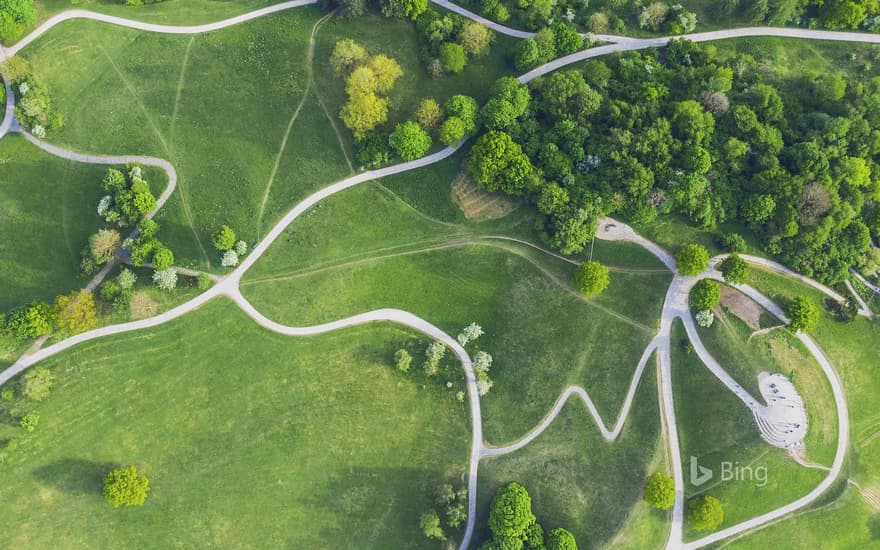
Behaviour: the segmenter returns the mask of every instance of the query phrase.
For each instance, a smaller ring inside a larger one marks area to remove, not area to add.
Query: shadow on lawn
[[[32,473],[37,479],[64,492],[76,495],[83,495],[88,494],[101,495],[103,486],[103,478],[111,470],[120,466],[112,463],[99,463],[78,459],[63,459],[37,469]]]

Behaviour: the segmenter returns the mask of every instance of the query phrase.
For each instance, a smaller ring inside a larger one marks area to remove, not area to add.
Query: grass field
[[[466,469],[470,441],[467,407],[451,398],[445,389],[425,384],[418,372],[402,375],[390,367],[392,350],[416,337],[412,332],[387,324],[367,326],[299,340],[271,333],[257,327],[230,303],[221,300],[161,327],[81,345],[44,363],[56,373],[57,383],[49,399],[32,408],[41,416],[39,429],[31,434],[10,425],[7,416],[0,426],[0,441],[4,442],[0,467],[0,509],[5,521],[0,537],[2,547],[116,547],[229,545],[243,547],[434,548],[420,533],[417,522],[432,484],[457,479]],[[100,497],[101,478],[112,465],[137,465],[151,480],[151,495],[142,509],[113,509]]]
[[[820,366],[789,330],[779,329],[751,337],[752,331],[745,323],[725,308],[721,315],[716,316],[716,322],[709,329],[700,329],[700,338],[712,355],[719,361],[729,374],[757,399],[761,399],[757,378],[762,372],[783,374],[793,381],[806,405],[809,421],[806,445],[809,460],[830,467],[836,451],[837,437],[837,420],[831,388]]]
[[[87,244],[89,235],[105,224],[98,216],[95,209],[102,194],[100,183],[108,167],[71,162],[49,155],[17,136],[5,136],[0,143],[0,220],[0,270],[0,312],[34,300],[51,300],[57,295],[83,287],[90,278],[80,275],[80,250]],[[144,174],[157,196],[168,182],[164,172],[149,168]]]
[[[291,225],[245,277],[242,288],[244,295],[265,315],[284,324],[303,325],[319,323],[377,308],[394,307],[415,313],[454,335],[469,322],[478,322],[487,332],[478,345],[495,357],[492,376],[496,386],[483,400],[486,438],[497,445],[518,438],[540,420],[567,384],[582,384],[592,393],[604,417],[614,418],[643,348],[654,334],[669,274],[662,272],[614,272],[610,289],[597,299],[585,300],[570,288],[573,265],[521,244],[487,237],[494,236],[526,236],[532,224],[529,213],[523,208],[498,221],[452,223],[431,218],[424,213],[434,203],[440,211],[449,211],[451,183],[419,177],[415,171],[406,195],[424,197],[418,210],[380,184],[370,183],[345,191],[322,202]],[[660,264],[632,246],[602,243],[595,252],[604,261],[655,269]]]
[[[38,22],[64,10],[85,8],[89,10],[147,22],[166,24],[199,24],[212,22],[244,13],[281,2],[281,0],[238,0],[228,1],[206,0],[166,0],[162,2],[140,6],[131,6],[121,5],[117,0],[89,0],[76,2],[69,0],[34,0],[38,13]]]
[[[714,476],[707,484],[696,487],[688,482],[685,488],[686,498],[704,494],[712,495],[719,499],[724,507],[724,522],[719,528],[727,527],[772,510],[806,494],[824,478],[825,472],[800,466],[781,449],[770,446],[762,440],[751,414],[741,401],[724,387],[699,360],[696,355],[687,353],[684,349],[686,338],[683,326],[678,322],[673,326],[672,345],[673,385],[683,464],[687,467],[692,456],[698,458],[699,464],[713,470]],[[736,467],[766,468],[766,484],[760,477],[726,478],[722,468],[723,461]],[[686,523],[686,541],[698,538],[700,534],[689,528]]]
[[[486,523],[490,499],[500,486],[514,480],[524,485],[531,495],[533,511],[546,532],[557,527],[567,528],[574,534],[581,549],[604,548],[624,525],[629,515],[643,506],[641,501],[645,480],[650,473],[649,467],[659,442],[660,432],[655,371],[651,368],[646,371],[636,395],[634,405],[623,431],[617,440],[610,442],[604,440],[580,401],[570,400],[558,417],[544,433],[524,448],[512,454],[482,461],[480,467],[479,510],[478,523],[482,537],[487,535]],[[649,512],[664,521],[665,512]],[[643,539],[640,548],[645,548],[650,539]],[[626,543],[619,540],[617,548]]]

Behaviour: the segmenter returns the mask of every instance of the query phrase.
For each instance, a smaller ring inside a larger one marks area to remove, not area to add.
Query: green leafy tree
[[[367,67],[373,72],[376,82],[376,92],[386,94],[392,90],[397,80],[403,75],[403,71],[397,62],[393,59],[387,56],[379,54],[371,57],[368,62]]]
[[[541,61],[541,52],[537,42],[532,38],[528,38],[520,41],[515,48],[514,55],[514,65],[517,71],[521,72],[526,71],[538,65]]]
[[[222,251],[230,250],[234,247],[236,240],[236,235],[233,229],[227,225],[222,225],[218,230],[213,233],[211,237],[213,245],[217,250]]]
[[[471,150],[468,166],[477,184],[484,189],[491,192],[500,189],[512,195],[522,194],[534,173],[534,169],[529,159],[518,144],[507,133],[495,131],[490,131],[479,138]]]
[[[467,64],[467,55],[464,49],[460,44],[449,42],[442,44],[439,48],[439,57],[442,68],[446,72],[456,74],[461,72]]]
[[[743,284],[748,280],[749,270],[748,263],[740,258],[737,254],[731,254],[722,261],[719,267],[725,281],[734,284]]]
[[[395,17],[399,18],[408,17],[414,20],[427,9],[428,4],[428,0],[380,0],[382,14],[388,17]]]
[[[144,475],[140,475],[134,465],[110,471],[104,478],[103,493],[106,500],[115,507],[124,506],[140,506],[144,504],[150,488],[148,478]]]
[[[407,121],[397,125],[394,132],[391,137],[391,144],[400,157],[407,162],[424,156],[432,146],[432,141],[430,136],[414,121]]]
[[[44,302],[33,302],[31,304],[17,308],[11,311],[7,317],[6,323],[8,328],[14,332],[18,338],[22,339],[35,338],[51,332],[51,307]]]
[[[498,490],[490,506],[488,525],[496,539],[510,538],[515,539],[521,539],[529,526],[535,522],[535,517],[531,509],[531,500],[529,494],[523,486],[515,482],[512,482]]]
[[[563,528],[557,528],[550,531],[547,537],[547,542],[546,546],[547,550],[577,550],[577,544],[575,538],[571,532]]]
[[[365,66],[361,66],[354,69],[350,74],[346,80],[346,85],[345,90],[350,98],[360,97],[369,94],[375,94],[378,88],[378,83],[377,78],[374,72],[371,68]]]
[[[691,244],[682,248],[678,253],[676,257],[678,269],[679,273],[684,276],[693,276],[703,272],[708,268],[709,258],[709,254],[707,249],[701,245],[697,244]]]
[[[459,117],[453,116],[446,119],[440,127],[439,134],[440,141],[445,144],[450,146],[455,144],[465,136],[465,124]]]
[[[648,478],[645,489],[644,496],[645,501],[652,507],[662,510],[667,510],[674,504],[675,496],[675,486],[673,478],[663,472],[657,471]]]
[[[440,518],[438,514],[434,509],[430,511],[422,514],[420,520],[420,528],[425,536],[430,539],[441,540],[445,540],[446,536],[440,524]]]
[[[448,117],[458,117],[464,122],[465,128],[465,135],[471,135],[475,133],[477,129],[478,104],[474,98],[464,95],[454,95],[447,100],[443,105],[443,109]]]
[[[23,34],[24,30],[33,25],[36,19],[36,11],[33,4],[33,0],[0,0],[0,40],[6,42],[10,42],[16,39]]]
[[[574,285],[579,291],[588,296],[591,296],[599,294],[606,290],[610,283],[610,277],[608,268],[597,261],[590,261],[581,264],[576,269],[574,277]]]
[[[701,311],[706,310],[710,310],[716,306],[720,301],[720,289],[718,283],[711,279],[701,279],[692,288],[690,296],[692,304],[696,309]]]
[[[477,22],[471,21],[467,21],[462,27],[458,34],[458,42],[463,48],[467,55],[474,57],[481,57],[488,54],[494,35],[487,27]]]
[[[403,372],[407,372],[411,366],[413,358],[409,352],[404,349],[400,349],[395,352],[394,358],[395,362],[395,367],[399,370]]]
[[[93,293],[87,290],[79,290],[67,295],[58,296],[55,301],[53,309],[54,322],[63,333],[73,335],[89,330],[97,324],[97,315]]]
[[[790,327],[794,330],[798,330],[806,332],[813,330],[818,326],[820,319],[820,311],[818,306],[811,300],[803,296],[798,296],[785,303],[784,312],[790,323]]]
[[[170,268],[174,263],[174,256],[171,250],[163,246],[156,249],[153,255],[153,264],[156,270],[164,270]]]
[[[330,59],[331,65],[337,73],[343,73],[351,71],[356,67],[365,63],[368,57],[366,49],[361,45],[353,40],[348,39],[344,39],[336,42]]]
[[[37,367],[26,372],[22,380],[22,394],[28,399],[34,401],[42,401],[48,397],[54,383],[55,378],[51,371],[42,367]]]
[[[688,520],[691,526],[694,530],[701,531],[712,530],[718,527],[723,522],[724,516],[722,504],[716,497],[708,496],[692,498],[688,503]]]
[[[356,139],[363,139],[369,131],[387,120],[389,99],[377,96],[374,92],[349,98],[340,111],[340,117],[343,122],[352,132]]]
[[[584,40],[574,26],[567,23],[561,22],[554,25],[555,49],[557,54],[561,56],[567,55],[578,51],[584,47]]]

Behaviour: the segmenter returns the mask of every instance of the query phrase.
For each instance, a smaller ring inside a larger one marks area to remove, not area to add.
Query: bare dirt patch
[[[467,219],[479,221],[501,218],[513,211],[518,205],[518,201],[499,191],[490,193],[479,189],[466,171],[461,171],[452,184],[452,198],[455,203],[462,211]]]
[[[130,315],[132,320],[144,319],[156,315],[158,311],[158,304],[151,298],[147,292],[141,291],[134,293],[130,300]]]
[[[751,299],[737,290],[725,285],[719,285],[721,292],[721,304],[725,307],[734,315],[739,318],[755,331],[761,328],[760,322],[761,316],[764,310],[761,306]]]

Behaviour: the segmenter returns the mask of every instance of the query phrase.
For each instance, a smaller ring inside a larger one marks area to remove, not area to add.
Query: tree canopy
[[[110,471],[104,478],[103,494],[106,500],[116,508],[120,506],[139,506],[144,504],[150,488],[148,478],[144,475],[140,475],[134,465]]]
[[[701,245],[697,244],[690,244],[682,248],[676,256],[678,270],[681,275],[686,276],[693,276],[703,272],[708,268],[709,258],[709,254],[707,249]]]
[[[663,472],[657,471],[648,478],[645,489],[644,496],[645,501],[652,507],[662,510],[667,510],[674,504],[675,494],[675,486],[673,478]]]
[[[688,518],[691,528],[698,531],[712,530],[716,528],[723,522],[724,516],[723,508],[721,503],[717,498],[708,495],[700,497],[696,497],[689,500],[688,505]]]
[[[794,330],[799,330],[807,332],[816,328],[820,320],[820,311],[818,306],[811,300],[803,296],[797,296],[786,302],[783,309],[786,316],[790,322],[790,327]]]
[[[742,259],[735,253],[728,256],[721,262],[719,267],[725,281],[734,284],[743,284],[748,280],[749,272],[749,267],[747,262]]]
[[[609,271],[607,267],[596,261],[585,262],[578,266],[575,272],[574,281],[575,286],[579,291],[588,296],[597,295],[606,290],[610,283]]]
[[[710,310],[716,306],[720,300],[720,289],[718,283],[711,279],[701,279],[692,288],[690,296],[691,302],[697,310]]]

